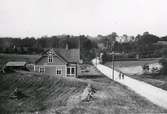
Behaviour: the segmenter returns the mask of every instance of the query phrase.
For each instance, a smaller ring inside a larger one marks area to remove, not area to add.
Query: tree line
[[[100,37],[97,41],[101,50],[103,50],[105,56],[108,56],[104,58],[107,60],[107,61],[112,59],[113,58],[109,55],[109,51],[111,54],[114,50],[115,53],[118,53],[118,57],[116,54],[116,59],[123,58],[154,58],[161,57],[162,55],[161,50],[165,47],[157,43],[160,41],[164,41],[163,42],[167,41],[167,37],[159,37],[148,32],[144,32],[143,34],[131,37],[131,40],[123,42],[119,42],[115,39],[119,36],[115,33],[113,33],[107,36],[100,36]],[[125,37],[128,35],[124,35]]]
[[[131,40],[123,42],[120,42],[116,39],[120,36],[117,33],[113,32],[113,33],[103,36],[105,35],[98,35],[97,37],[91,38],[88,36],[83,35],[77,36],[68,35],[64,35],[50,36],[52,37],[45,36],[38,38],[33,37],[19,38],[6,37],[0,38],[0,44],[1,42],[0,49],[0,53],[8,53],[29,54],[39,54],[48,48],[66,48],[67,43],[68,44],[68,48],[72,49],[75,48],[80,48],[81,52],[81,58],[87,61],[91,60],[93,58],[101,52],[106,53],[111,53],[114,49],[114,52],[119,53],[121,53],[123,57],[130,58],[135,58],[137,54],[140,58],[155,57],[161,57],[162,55],[161,50],[164,46],[158,45],[155,44],[159,41],[167,41],[167,36],[165,37],[159,37],[148,32],[144,32],[143,34],[131,37]],[[125,39],[129,36],[123,34],[123,38]]]
[[[68,48],[71,49],[76,49],[76,48],[80,49],[81,57],[84,61],[91,61],[89,60],[95,57],[94,47],[95,48],[97,47],[95,42],[93,42],[85,36],[84,35],[76,36],[65,35],[61,35],[59,36],[52,36],[50,37],[44,36],[40,38],[29,37],[23,38],[14,38],[10,37],[0,38],[0,44],[1,42],[0,49],[0,53],[6,53],[23,54],[39,54],[46,50],[46,49],[51,48],[66,48],[68,44]]]

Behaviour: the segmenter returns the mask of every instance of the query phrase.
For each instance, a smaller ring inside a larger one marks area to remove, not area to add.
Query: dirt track
[[[137,93],[146,98],[155,104],[159,106],[163,107],[167,109],[167,91],[161,89],[146,83],[141,81],[139,81],[135,79],[133,79],[125,75],[125,78],[123,79],[119,79],[119,73],[118,71],[114,71],[114,76],[114,80],[128,87]],[[112,72],[113,70],[110,68],[100,64],[96,64],[96,60],[95,59],[91,62],[93,62],[98,70],[111,79],[113,79],[112,74]]]

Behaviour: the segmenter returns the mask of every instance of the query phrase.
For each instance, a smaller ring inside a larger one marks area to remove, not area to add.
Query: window
[[[70,75],[74,75],[75,73],[75,68],[73,67],[68,67],[67,70],[67,74]]]
[[[71,68],[67,68],[67,74],[71,74],[70,73]]]
[[[53,61],[53,56],[48,56],[48,63],[52,63]]]
[[[71,68],[71,74],[75,74],[75,69],[73,68]]]
[[[56,74],[58,75],[62,74],[62,70],[61,69],[57,69]]]
[[[44,73],[45,72],[45,68],[44,67],[40,67],[39,70],[40,73]]]

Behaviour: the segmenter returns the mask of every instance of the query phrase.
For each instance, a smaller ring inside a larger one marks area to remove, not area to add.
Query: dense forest
[[[77,48],[80,49],[81,53],[81,59],[83,59],[85,61],[91,61],[89,60],[95,57],[94,47],[95,48],[97,47],[96,43],[92,41],[85,36],[84,35],[76,36],[65,35],[61,35],[59,36],[55,36],[49,37],[45,36],[40,38],[29,37],[23,38],[14,38],[8,37],[4,38],[0,38],[0,44],[1,42],[0,49],[0,53],[6,53],[23,54],[40,54],[44,51],[49,48],[66,48],[66,47],[68,43],[68,48],[71,49]]]
[[[120,36],[116,33],[114,32],[110,34],[105,36],[99,35],[97,37],[93,37],[82,35],[78,36],[66,35],[60,35],[48,37],[49,36],[44,36],[39,38],[31,37],[22,38],[2,37],[0,39],[0,53],[6,53],[27,54],[39,54],[46,49],[51,48],[65,48],[67,44],[70,49],[76,48],[80,48],[81,52],[81,59],[88,61],[93,58],[102,51],[105,55],[113,51],[117,53],[120,53],[128,58],[135,58],[137,54],[138,55],[142,58],[153,57],[161,57],[161,49],[165,47],[161,45],[157,45],[159,41],[167,42],[167,36],[163,37],[159,37],[155,35],[145,32],[141,35],[133,36],[131,40],[124,42],[120,42],[115,39]],[[124,38],[128,37],[124,34]]]

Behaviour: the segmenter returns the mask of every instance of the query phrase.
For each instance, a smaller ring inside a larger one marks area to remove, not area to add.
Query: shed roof
[[[25,66],[26,64],[26,62],[14,61],[9,61],[11,62],[7,62],[6,65],[7,66]]]

